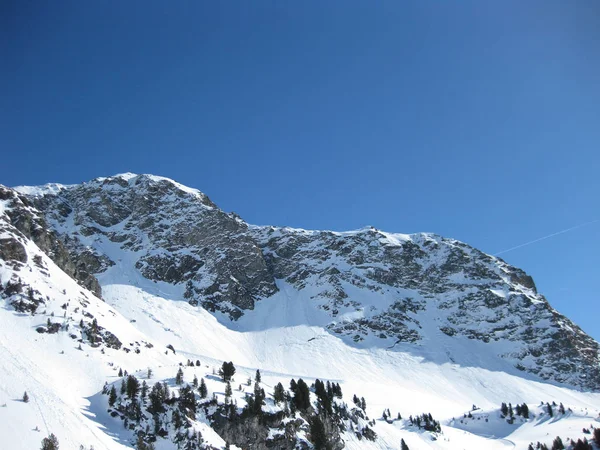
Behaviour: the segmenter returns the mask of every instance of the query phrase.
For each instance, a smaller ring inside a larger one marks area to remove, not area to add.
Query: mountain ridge
[[[460,336],[490,344],[499,357],[512,361],[514,367],[547,379],[595,389],[600,386],[600,375],[594,365],[598,360],[598,344],[569,320],[554,310],[537,290],[530,276],[499,258],[488,255],[462,242],[432,233],[388,233],[369,227],[344,232],[250,225],[235,214],[222,212],[202,191],[186,187],[168,178],[153,175],[125,173],[109,177],[101,177],[79,185],[50,184],[43,187],[19,187],[15,190],[26,196],[48,219],[53,231],[62,237],[73,256],[80,254],[84,248],[90,273],[101,273],[110,269],[119,250],[134,255],[136,269],[147,279],[186,287],[183,296],[189,303],[236,320],[253,310],[258,302],[273,295],[279,290],[276,280],[283,280],[310,297],[316,308],[327,316],[326,329],[345,338],[352,345],[373,345],[391,348],[408,343],[415,344],[437,340]],[[449,360],[458,361],[459,357],[449,354]]]
[[[320,416],[333,447],[353,449],[398,449],[403,438],[411,449],[510,448],[509,442],[530,442],[547,434],[573,436],[569,423],[588,427],[588,410],[598,412],[598,343],[553,309],[525,272],[457,240],[430,233],[388,233],[369,227],[346,232],[249,225],[234,213],[223,212],[204,194],[161,177],[127,174],[69,186],[50,184],[43,187],[0,188],[0,351],[6,363],[0,369],[0,406],[6,401],[11,414],[1,422],[24,438],[12,444],[13,449],[36,448],[34,427],[56,432],[69,449],[86,442],[109,450],[129,448],[140,436],[163,450],[176,448],[183,430],[170,421],[187,391],[172,378],[183,365],[186,380],[204,378],[213,397],[198,401],[197,415],[187,415],[194,433],[201,432],[205,442],[201,447],[193,433],[186,444],[192,448],[223,448],[226,442],[252,448],[313,448],[310,421]],[[245,382],[258,368],[263,374],[265,390],[298,377],[314,383],[309,394],[313,406],[294,419],[268,395],[263,409],[268,421],[262,425],[244,412],[258,392]],[[158,421],[145,407],[139,412],[123,393],[112,406],[104,394],[128,379],[127,370],[141,381],[158,382],[177,392]],[[337,420],[322,414],[316,395],[317,378],[341,384],[346,396],[335,400]],[[225,385],[215,374],[222,360],[234,362],[240,374],[233,395],[237,407],[228,406]],[[536,418],[507,423],[495,407],[502,402],[528,403]],[[535,407],[540,399],[566,403],[576,411],[554,427],[553,422],[545,423],[546,406]],[[475,404],[487,412],[476,416],[502,431],[501,439],[490,437],[494,431],[457,420]],[[406,418],[429,410],[440,421],[433,431],[423,431]],[[27,390],[36,409],[12,400]],[[369,413],[364,407],[351,397],[367,397]],[[148,426],[165,426],[157,435]],[[385,408],[384,419],[373,419]],[[223,422],[223,414],[237,419]],[[400,410],[405,419],[394,419]]]

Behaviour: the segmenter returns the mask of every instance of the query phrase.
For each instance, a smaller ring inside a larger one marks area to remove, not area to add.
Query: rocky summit
[[[162,177],[127,173],[69,186],[56,184],[34,187],[0,188],[0,294],[13,323],[0,338],[7,340],[20,336],[38,336],[43,345],[62,345],[61,330],[91,357],[81,365],[81,377],[92,360],[113,370],[126,367],[151,373],[176,364],[181,346],[193,370],[205,370],[201,360],[239,360],[250,374],[259,363],[266,365],[274,385],[285,373],[333,379],[325,385],[317,379],[308,392],[293,380],[290,393],[280,390],[281,399],[266,399],[259,380],[249,391],[239,382],[240,402],[246,402],[241,413],[233,406],[231,387],[218,387],[219,377],[203,372],[214,394],[206,403],[195,403],[193,394],[180,387],[180,409],[197,426],[198,433],[181,437],[182,424],[175,421],[166,381],[154,388],[165,404],[138,411],[125,383],[114,399],[109,383],[115,383],[102,371],[79,390],[102,412],[107,406],[90,395],[104,381],[103,393],[111,397],[104,426],[121,419],[139,445],[176,436],[190,448],[220,448],[218,444],[203,447],[207,433],[215,433],[214,441],[249,448],[345,448],[367,448],[365,442],[381,442],[377,448],[401,448],[375,436],[393,432],[367,417],[365,399],[354,396],[352,408],[342,401],[341,385],[360,386],[376,376],[379,384],[400,389],[405,382],[448,386],[456,375],[467,391],[476,381],[487,387],[473,395],[482,401],[504,399],[505,390],[485,384],[497,372],[506,386],[522,383],[514,395],[537,395],[549,386],[557,392],[600,392],[600,345],[550,305],[529,274],[457,240],[429,233],[406,234],[390,233],[370,227],[348,232],[314,231],[283,227],[250,225],[234,213],[225,213],[203,193]],[[441,413],[453,418],[443,426],[465,428],[454,419],[453,401],[443,400]],[[441,433],[440,423],[425,413],[423,420],[434,433]],[[8,344],[4,348],[21,372],[25,366]],[[317,447],[314,436],[324,431],[330,447]],[[360,385],[342,381],[357,369]],[[383,411],[386,425],[407,419],[392,419],[389,408]],[[55,391],[45,397],[48,405],[56,405]],[[416,425],[412,417],[400,429]],[[273,405],[266,413],[261,404]],[[296,417],[293,405],[303,413]]]

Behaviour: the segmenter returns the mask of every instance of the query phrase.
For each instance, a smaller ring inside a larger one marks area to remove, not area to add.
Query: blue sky
[[[429,231],[460,239],[491,254],[599,218],[600,170],[600,4],[597,0],[561,1],[483,1],[181,2],[25,2],[8,0],[0,4],[0,143],[2,147],[0,183],[7,185],[78,182],[126,171],[164,175],[204,191],[226,211],[235,211],[251,223],[342,230],[371,225],[388,231],[407,232]],[[597,324],[600,239],[599,222],[502,254],[505,260],[529,272],[554,306],[600,340]]]

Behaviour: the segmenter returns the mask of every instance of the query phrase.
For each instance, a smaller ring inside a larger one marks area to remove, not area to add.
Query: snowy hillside
[[[261,448],[306,448],[399,449],[403,440],[410,449],[524,448],[539,441],[551,447],[554,439],[591,439],[600,413],[598,344],[550,306],[524,272],[455,240],[429,234],[399,235],[368,228],[344,233],[250,226],[234,214],[224,213],[202,193],[156,176],[125,174],[77,185],[9,188],[0,187],[0,356],[0,428],[8,438],[7,449],[37,449],[42,439],[54,432],[62,449],[118,449],[153,444],[157,449],[188,448]],[[530,417],[502,414],[501,403],[528,404]],[[162,398],[159,408],[150,400],[151,389],[164,382],[175,398]],[[226,360],[235,364],[230,396],[219,370]],[[306,404],[289,384],[302,378],[311,390]],[[141,384],[133,397],[121,392],[121,384],[135,385],[131,375]],[[340,388],[340,392],[319,392],[317,379]],[[441,424],[440,429],[416,421],[423,414]],[[274,389],[281,382],[286,392],[282,401],[275,402]],[[203,398],[193,379],[205,381],[207,393]],[[317,440],[319,425],[325,432],[327,444]],[[262,389],[265,394],[264,404],[254,405]],[[118,396],[109,404],[113,385]],[[257,368],[263,379],[255,383]],[[184,381],[175,379],[180,368]],[[30,401],[21,401],[26,390]],[[143,381],[148,392],[141,396]]]

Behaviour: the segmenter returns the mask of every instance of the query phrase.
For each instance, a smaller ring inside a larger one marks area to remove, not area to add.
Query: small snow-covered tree
[[[179,369],[176,375],[175,382],[177,385],[181,385],[183,383],[183,379],[184,375],[181,367],[179,367]]]
[[[564,450],[565,448],[564,443],[563,445],[562,439],[558,436],[553,440],[552,450]]]
[[[230,382],[227,382],[226,385],[225,390],[225,394],[226,402],[228,402],[232,395],[232,390]]]
[[[201,378],[199,390],[200,397],[204,399],[205,398],[207,397],[207,387],[205,383],[204,378]]]
[[[47,437],[42,440],[42,443],[41,450],[58,450],[59,448],[59,443],[57,437],[52,433]]]
[[[113,385],[110,390],[109,394],[109,398],[108,402],[110,407],[114,406],[115,403],[117,399],[117,393],[115,388],[114,385]]]
[[[285,391],[283,386],[281,382],[279,382],[275,387],[273,397],[276,404],[278,404],[284,401],[285,397]]]
[[[26,391],[25,391],[22,398],[23,402],[28,403],[29,401],[29,397]]]
[[[230,361],[231,362],[223,362],[222,366],[219,371],[219,375],[222,377],[223,381],[231,381],[236,371],[234,364]]]

